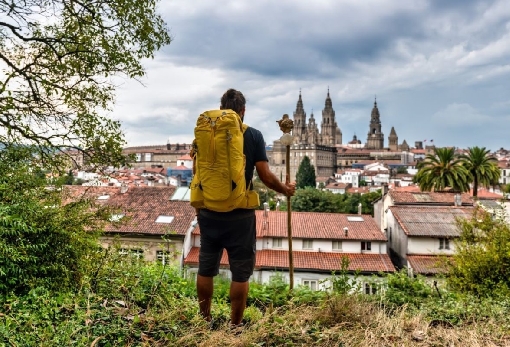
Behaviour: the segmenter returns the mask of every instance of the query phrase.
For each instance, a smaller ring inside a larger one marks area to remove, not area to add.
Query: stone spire
[[[332,102],[329,91],[329,87],[328,86],[327,96],[325,102],[325,107],[322,112],[321,134],[322,140],[321,144],[328,146],[334,146],[336,143],[337,125],[335,119],[335,112],[332,106]]]
[[[298,99],[296,109],[293,115],[294,121],[294,127],[292,132],[294,136],[294,143],[298,144],[301,143],[306,143],[306,137],[307,139],[306,130],[306,114],[304,110],[301,92],[300,90]]]
[[[389,149],[392,151],[397,151],[398,149],[398,137],[394,128],[395,127],[392,127],[388,138],[389,142],[388,141]]]
[[[319,143],[321,139],[316,122],[314,117],[313,110],[312,112],[309,121],[307,131],[308,141],[306,141],[310,144],[315,144]]]
[[[371,118],[369,126],[369,131],[367,137],[366,148],[379,150],[384,148],[384,136],[381,130],[381,126],[380,115],[376,99],[375,99],[373,108],[371,114]]]

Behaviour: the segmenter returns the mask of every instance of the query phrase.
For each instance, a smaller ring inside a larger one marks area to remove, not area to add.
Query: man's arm
[[[293,196],[295,192],[295,184],[293,181],[292,183],[288,182],[284,184],[270,171],[269,166],[267,161],[259,161],[255,163],[258,176],[261,180],[267,187],[287,196]]]

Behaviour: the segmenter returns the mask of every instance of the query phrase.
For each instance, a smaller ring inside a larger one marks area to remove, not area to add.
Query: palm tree
[[[481,148],[476,146],[474,147],[468,148],[468,153],[460,156],[464,166],[470,173],[473,184],[473,197],[477,197],[478,187],[481,186],[487,187],[493,184],[497,184],[499,180],[501,173],[498,167],[496,158],[489,154],[491,152],[484,147]]]
[[[419,171],[412,180],[419,185],[422,191],[442,191],[448,188],[458,191],[463,192],[469,191],[470,174],[466,167],[463,165],[463,161],[455,155],[454,148],[435,148],[434,154],[428,154],[424,160],[418,165]]]

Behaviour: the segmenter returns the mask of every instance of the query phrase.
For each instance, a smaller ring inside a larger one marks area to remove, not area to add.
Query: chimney
[[[455,194],[454,197],[454,206],[458,206],[458,207],[462,206],[462,204],[461,195],[459,194]]]
[[[120,192],[122,194],[123,194],[127,192],[128,191],[128,187],[127,184],[123,183],[122,185],[121,183]]]
[[[345,236],[347,237],[348,235],[348,227],[345,227],[343,228]]]
[[[264,218],[263,225],[263,230],[267,230],[268,226],[268,216],[269,206],[268,202],[264,202],[263,205],[264,210],[263,214]]]
[[[360,202],[358,205],[358,215],[361,215],[362,213],[362,205]]]

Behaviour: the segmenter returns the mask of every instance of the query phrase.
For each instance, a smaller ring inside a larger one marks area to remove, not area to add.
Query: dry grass
[[[461,326],[432,323],[419,315],[412,314],[404,307],[389,314],[376,304],[364,301],[352,296],[334,297],[328,300],[319,307],[309,306],[285,306],[264,314],[260,319],[253,321],[240,333],[230,332],[225,322],[217,331],[210,331],[206,324],[198,322],[185,334],[176,341],[179,346],[334,346],[356,347],[401,346],[434,346],[463,347],[510,346],[510,332],[494,321],[474,322]]]

